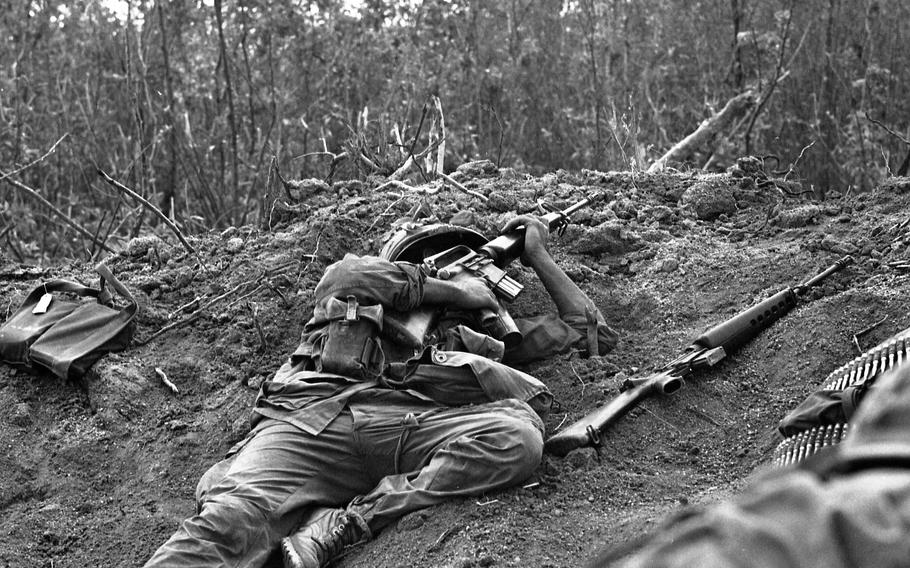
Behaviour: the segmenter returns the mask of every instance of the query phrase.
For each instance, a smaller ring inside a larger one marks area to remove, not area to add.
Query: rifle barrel
[[[819,283],[830,275],[840,270],[850,263],[851,263],[853,259],[850,255],[846,255],[827,268],[804,283],[796,287],[797,294],[801,295]]]
[[[510,232],[497,237],[480,247],[479,251],[493,260],[495,265],[501,268],[506,266],[521,255],[524,247],[525,227],[521,226]],[[593,202],[592,198],[584,198],[565,209],[548,213],[543,217],[551,231],[562,225],[567,223],[570,216],[580,209]]]

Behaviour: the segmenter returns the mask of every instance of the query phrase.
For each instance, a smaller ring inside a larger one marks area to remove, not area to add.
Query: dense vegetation
[[[910,51],[910,4],[901,0],[635,0],[435,0],[342,2],[335,0],[202,0],[105,2],[97,0],[6,0],[0,15],[0,187],[0,240],[21,262],[90,257],[160,223],[149,208],[98,176],[99,168],[152,203],[187,233],[259,221],[272,158],[284,178],[348,178],[391,174],[413,154],[420,157],[410,176],[430,176],[422,158],[435,157],[441,140],[450,165],[478,157],[533,173],[557,169],[642,170],[737,95],[750,93],[749,103],[725,129],[685,157],[684,167],[723,169],[740,155],[768,156],[764,166],[801,180],[822,199],[828,188],[864,190],[889,174],[907,173],[910,145]]]

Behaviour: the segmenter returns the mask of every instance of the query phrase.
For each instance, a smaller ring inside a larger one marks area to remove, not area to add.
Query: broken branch
[[[750,90],[736,96],[729,100],[720,112],[702,122],[698,128],[674,146],[658,159],[647,169],[648,173],[656,172],[665,168],[669,161],[681,161],[687,158],[712,137],[725,128],[737,118],[756,103],[754,92]]]
[[[108,252],[115,253],[116,251],[110,247],[104,242],[100,242],[96,239],[95,235],[79,225],[72,219],[33,189],[23,183],[16,180],[0,172],[0,178],[6,181],[15,187],[25,192],[40,202],[68,225],[73,228],[82,235]]]
[[[177,386],[172,382],[168,378],[162,369],[158,367],[155,367],[155,371],[161,380],[163,384],[169,388],[175,395],[179,395],[179,390]]]
[[[440,177],[451,185],[460,190],[470,195],[477,197],[483,201],[487,201],[488,197],[480,193],[470,190],[447,174],[441,172],[437,172]]]
[[[199,261],[201,266],[205,267],[205,263],[184,236],[178,227],[162,212],[158,208],[134,191],[114,179],[101,169],[97,169],[99,175],[114,188],[129,195],[141,203],[147,209],[159,218],[172,230],[188,252],[196,256]]]

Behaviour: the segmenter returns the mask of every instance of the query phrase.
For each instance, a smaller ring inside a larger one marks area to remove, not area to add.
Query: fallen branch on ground
[[[729,100],[720,112],[702,122],[698,128],[670,149],[647,169],[648,174],[664,169],[669,161],[681,161],[687,158],[712,137],[719,133],[737,118],[756,103],[754,91],[746,91]]]
[[[169,388],[175,395],[179,395],[179,390],[177,386],[172,382],[168,378],[162,369],[158,367],[155,367],[155,371],[161,380],[163,384]]]
[[[488,201],[488,197],[480,193],[471,190],[464,186],[447,174],[438,171],[438,175],[444,180],[456,188],[468,194],[476,197],[484,201]]]

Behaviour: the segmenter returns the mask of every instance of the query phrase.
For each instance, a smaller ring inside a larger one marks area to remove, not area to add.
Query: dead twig
[[[553,431],[556,432],[560,430],[560,429],[568,419],[568,414],[566,414],[560,422]]]
[[[861,346],[859,342],[859,338],[869,333],[887,320],[889,316],[885,315],[882,319],[859,331],[853,335],[853,342],[860,354],[863,352]]]
[[[784,180],[787,180],[790,175],[792,174],[794,169],[803,157],[806,151],[810,148],[815,145],[816,141],[814,140],[809,144],[802,148],[797,158],[789,167],[787,172],[783,177]]]
[[[650,414],[659,421],[670,427],[678,433],[681,433],[681,430],[670,422],[651,410],[645,406],[641,405],[638,407]]]
[[[295,284],[299,284],[302,275],[306,273],[311,265],[317,258],[320,243],[322,234],[322,228],[317,236],[315,245],[314,252],[308,255],[303,255],[311,258],[304,267],[298,273],[297,280]]]
[[[235,293],[242,288],[249,285],[249,282],[243,282],[225,293],[211,300],[198,310],[194,312],[186,319],[175,322],[164,327],[159,330],[146,339],[136,343],[139,347],[147,344],[165,333],[169,331],[185,325],[194,321],[207,309],[213,305]],[[257,289],[261,288],[260,284]]]
[[[176,224],[172,221],[159,209],[136,192],[114,179],[105,172],[99,168],[98,173],[104,180],[117,190],[129,195],[141,203],[144,207],[150,211],[165,223],[174,233],[186,249],[186,250],[198,258],[201,267],[206,268],[206,264],[197,252],[187,240]]]
[[[172,382],[168,378],[164,371],[160,367],[155,367],[155,372],[159,377],[164,385],[168,387],[175,395],[179,395],[179,390],[177,386]]]
[[[456,526],[451,526],[441,533],[441,535],[427,548],[427,552],[432,552],[436,551],[440,549],[447,539],[460,530],[460,527]]]
[[[482,502],[478,501],[475,503],[479,506],[485,506],[497,503],[499,502],[499,499],[493,499]]]
[[[203,298],[198,296],[192,300],[180,306],[170,313],[167,317],[168,321],[169,320],[173,319],[177,314],[189,311],[191,308],[195,308],[200,303]]]
[[[882,319],[874,323],[860,331],[855,334],[857,337],[861,337],[866,334],[872,331],[887,320],[889,316],[885,315]]]
[[[253,322],[257,330],[259,336],[260,342],[260,351],[266,351],[268,346],[265,334],[259,321],[258,316],[257,310],[251,302],[247,301],[246,304],[247,308],[250,310],[253,320]]]
[[[585,393],[586,385],[586,384],[579,374],[577,372],[571,362],[569,363],[570,367],[573,373],[578,380],[581,384],[582,385],[581,392],[581,396],[583,397]]]
[[[440,172],[436,173],[444,180],[457,189],[482,200],[483,201],[488,201],[488,197],[482,194],[469,189],[455,180],[447,174]]]
[[[381,219],[390,214],[389,212],[397,205],[406,199],[407,195],[402,195],[388,206],[383,212],[376,216],[376,217],[366,231],[367,234],[370,233],[375,226]]]
[[[910,146],[910,140],[898,133],[879,121],[871,117],[870,117],[868,113],[864,113],[865,118],[869,121],[883,129],[890,134],[905,144]]]
[[[390,180],[376,187],[373,191],[377,193],[387,188],[392,187],[413,193],[418,193],[429,194],[434,193],[439,190],[423,189],[412,186],[397,180]]]
[[[394,181],[399,180],[404,177],[415,163],[414,156],[410,155],[400,167],[388,177],[390,181]]]
[[[4,180],[20,190],[25,192],[37,200],[76,231],[93,242],[106,251],[114,254],[116,251],[103,242],[97,242],[95,235],[78,224],[67,215],[42,196],[34,189],[17,180],[10,177],[2,172],[0,172],[0,179]]]
[[[723,428],[723,425],[716,420],[712,417],[699,409],[693,406],[689,406],[685,408],[687,410],[703,420],[719,428]]]
[[[0,171],[0,181],[10,176],[15,175],[46,159],[68,135],[68,133],[64,133],[51,147],[45,154],[29,163],[22,166],[10,172],[4,173]]]
[[[441,101],[438,96],[434,96],[433,101],[439,120],[439,127],[440,131],[439,135],[436,162],[436,172],[441,175],[443,175],[444,163],[446,132],[445,120]]]

